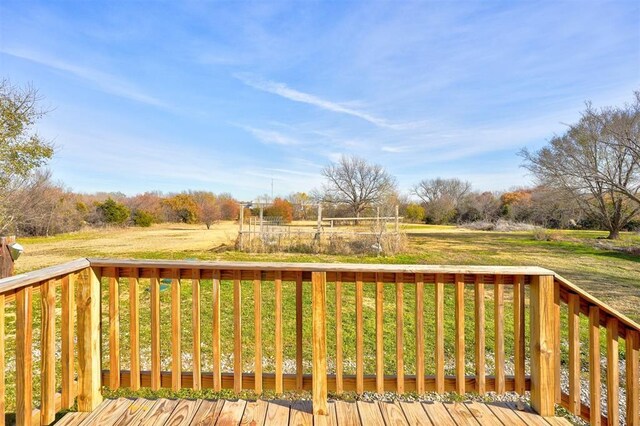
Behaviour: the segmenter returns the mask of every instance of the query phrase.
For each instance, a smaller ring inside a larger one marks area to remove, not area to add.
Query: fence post
[[[14,273],[14,262],[9,251],[8,245],[16,242],[15,236],[8,236],[6,237],[0,237],[0,279],[12,276]]]
[[[91,412],[102,402],[101,390],[101,358],[100,307],[100,271],[90,267],[79,273],[77,298],[76,303],[77,308],[78,360],[79,369],[78,374],[78,395],[77,399],[78,411]],[[112,371],[111,374],[120,374]]]
[[[556,301],[554,300],[555,288],[554,277],[550,275],[543,276],[531,276],[530,297],[531,372],[531,407],[542,416],[555,416],[555,393],[556,383],[559,379],[556,375],[555,360],[560,349],[555,347],[555,324],[556,318],[554,314]]]
[[[312,272],[312,404],[314,424],[319,425],[327,424],[328,418],[327,395],[328,397],[327,378],[327,360],[326,337],[326,272]]]

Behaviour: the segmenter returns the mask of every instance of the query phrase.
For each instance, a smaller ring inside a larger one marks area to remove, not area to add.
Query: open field
[[[454,227],[412,224],[402,226],[408,237],[408,249],[406,253],[390,257],[295,254],[250,254],[226,250],[233,247],[238,225],[230,221],[213,225],[210,231],[200,225],[168,224],[154,226],[150,228],[120,228],[92,230],[44,238],[20,238],[26,251],[16,264],[17,272],[24,272],[82,257],[154,258],[171,259],[228,260],[388,263],[508,265],[530,265],[544,267],[555,271],[633,319],[640,321],[640,257],[610,249],[597,248],[598,237],[604,237],[607,233],[596,231],[552,231],[553,241],[536,241],[531,232],[509,232],[471,231]],[[618,246],[640,245],[640,234],[624,233]]]

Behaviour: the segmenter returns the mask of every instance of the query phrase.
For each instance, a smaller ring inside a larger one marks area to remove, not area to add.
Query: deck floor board
[[[181,400],[161,399],[155,400],[119,398],[105,401],[92,413],[69,413],[57,423],[63,425],[87,425],[98,424],[107,426],[154,425],[181,425],[185,426],[228,425],[308,425],[313,424],[310,401],[259,400],[255,401],[233,400]],[[454,426],[469,424],[495,425],[510,424],[571,425],[566,419],[558,417],[547,419],[537,416],[529,407],[506,403],[486,403],[478,402],[453,404],[449,403],[389,402],[359,402],[330,401],[328,424],[341,426],[380,425],[401,425],[410,424]]]

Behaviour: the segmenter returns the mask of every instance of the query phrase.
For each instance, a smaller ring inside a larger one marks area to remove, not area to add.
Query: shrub
[[[128,208],[122,204],[115,201],[111,198],[108,198],[106,201],[97,205],[97,210],[100,214],[102,218],[104,223],[111,224],[121,225],[129,218],[130,212]]]
[[[142,210],[138,210],[133,213],[132,218],[133,222],[136,226],[143,227],[149,227],[154,221],[154,216],[149,213]]]

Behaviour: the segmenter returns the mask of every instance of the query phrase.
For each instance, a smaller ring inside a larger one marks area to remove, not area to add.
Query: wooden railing
[[[92,411],[101,401],[101,386],[161,389],[202,388],[243,390],[266,391],[311,390],[314,415],[320,423],[326,421],[328,392],[418,392],[530,392],[532,407],[543,416],[554,416],[556,402],[594,424],[618,424],[619,357],[625,357],[626,424],[639,425],[639,326],[550,271],[533,267],[504,267],[264,263],[83,259],[0,281],[0,375],[5,371],[5,310],[15,309],[15,357],[15,378],[1,376],[0,401],[5,401],[5,390],[14,389],[16,424],[50,424],[59,410],[72,406],[75,398],[80,411]],[[591,403],[580,399],[581,376],[580,315],[588,317],[590,375],[583,385],[589,386]],[[601,410],[600,329],[606,329],[606,410]],[[569,393],[562,392],[560,377],[568,369]],[[39,296],[41,308],[34,316],[33,298]],[[33,352],[34,327],[40,336]],[[0,421],[4,420],[5,404],[0,405]],[[40,389],[40,394],[34,401],[33,388]]]

